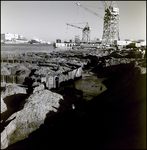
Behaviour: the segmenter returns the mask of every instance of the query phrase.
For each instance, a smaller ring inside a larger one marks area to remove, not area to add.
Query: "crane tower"
[[[79,28],[77,29],[82,29],[82,42],[89,42],[90,41],[91,29],[88,24],[88,22],[86,22],[86,26],[83,28],[70,24],[66,23],[66,24],[71,26],[74,27]]]
[[[105,6],[105,10],[104,21],[103,28],[102,43],[104,45],[110,44],[114,44],[115,40],[120,40],[119,35],[119,9],[114,1],[111,1],[111,3],[109,7],[107,5],[105,1],[102,1],[103,5]]]
[[[85,42],[90,42],[91,29],[88,24],[88,22],[87,22],[85,27],[83,28],[82,33],[82,41]]]

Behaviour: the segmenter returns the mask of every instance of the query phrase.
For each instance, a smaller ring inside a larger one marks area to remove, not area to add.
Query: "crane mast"
[[[105,7],[105,13],[104,17],[103,30],[102,41],[102,45],[108,45],[106,44],[112,45],[114,44],[116,40],[120,40],[119,35],[119,10],[115,3],[111,1],[111,3],[109,7],[106,4],[106,2],[105,4],[103,0],[103,3]]]
[[[66,24],[71,26],[74,27],[79,28],[77,29],[82,29],[82,42],[88,42],[86,43],[90,42],[90,37],[91,29],[88,24],[88,22],[86,22],[86,26],[83,28],[77,26],[67,23]]]

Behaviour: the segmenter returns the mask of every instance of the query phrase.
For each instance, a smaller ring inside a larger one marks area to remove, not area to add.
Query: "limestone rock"
[[[26,91],[26,89],[21,87],[17,86],[17,84],[8,84],[6,87],[5,91],[1,93],[1,97],[4,98],[11,95],[23,93],[23,94],[27,94]]]
[[[45,120],[46,116],[47,113],[51,111],[56,112],[57,112],[57,108],[60,106],[59,101],[64,98],[60,95],[52,92],[48,90],[44,90],[36,92],[34,94],[30,95],[30,97],[24,101],[26,101],[26,102],[21,110],[15,113],[16,118],[9,123],[5,128],[5,129],[1,134],[1,148],[3,148],[3,149],[16,142],[24,139],[28,137],[29,134],[39,128],[41,124],[43,124]],[[14,114],[7,119],[14,118],[12,117]]]

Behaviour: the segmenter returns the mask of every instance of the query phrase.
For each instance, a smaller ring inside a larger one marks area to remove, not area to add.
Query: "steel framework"
[[[71,26],[74,27],[79,28],[77,29],[82,29],[82,42],[90,42],[91,30],[91,29],[88,24],[88,22],[86,22],[86,26],[83,28],[77,26],[67,23],[66,24]]]
[[[82,41],[85,42],[90,42],[91,30],[91,29],[88,24],[87,22],[86,25],[83,29],[82,32]]]
[[[105,7],[105,12],[104,19],[103,30],[102,41],[102,45],[108,45],[106,44],[110,45],[115,43],[115,40],[120,40],[119,35],[119,21],[120,17],[119,13],[119,9],[114,1],[112,2],[111,3],[109,7],[106,4],[104,0],[103,3]]]

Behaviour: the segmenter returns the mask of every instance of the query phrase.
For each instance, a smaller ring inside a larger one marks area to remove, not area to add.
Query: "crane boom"
[[[66,24],[71,26],[74,27],[78,28],[79,29],[85,29],[71,24],[66,23]]]
[[[75,2],[77,6],[79,6],[84,9],[96,16],[97,16],[103,19],[104,18],[95,12],[80,4]]]

